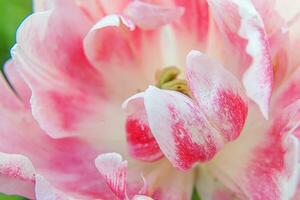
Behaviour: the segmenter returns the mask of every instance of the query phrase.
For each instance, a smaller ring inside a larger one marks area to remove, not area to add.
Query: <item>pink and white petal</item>
[[[134,200],[154,200],[152,198],[147,196],[141,195],[136,195],[131,199]]]
[[[300,87],[299,83],[300,75],[300,68],[297,68],[294,70],[287,76],[285,78],[280,86],[275,92],[271,102],[272,115],[275,116],[280,116],[282,112],[283,108],[284,109],[292,103],[300,99]]]
[[[30,111],[24,105],[11,90],[1,75],[0,82],[0,135],[1,139],[0,144],[0,152],[12,154],[21,154],[29,158],[33,164],[37,173],[41,174],[56,188],[65,192],[69,195],[79,198],[99,198],[111,199],[114,197],[97,171],[94,165],[94,159],[102,150],[95,149],[88,143],[82,140],[73,138],[63,139],[51,139],[43,132],[32,116]],[[34,198],[31,196],[27,196],[27,194],[22,194],[30,198]],[[33,183],[29,182],[29,187]],[[77,184],[83,182],[86,184]],[[17,193],[19,191],[11,191]],[[19,189],[16,187],[13,189]]]
[[[150,129],[144,105],[144,101],[143,97],[144,93],[139,93],[129,98],[129,99],[124,102],[123,107],[127,112],[126,128],[126,132],[127,142],[129,150],[130,155],[138,160],[151,162],[155,161],[163,157],[163,155]]]
[[[129,2],[129,0],[109,0],[111,1],[103,0],[76,0],[76,4],[81,8],[88,18],[90,18],[95,24],[99,19],[100,21],[101,17],[112,14],[121,13]]]
[[[231,191],[222,183],[214,176],[211,173],[204,165],[203,166],[199,166],[197,173],[198,174],[195,186],[201,198],[207,200],[237,200],[237,198],[235,194]]]
[[[191,49],[197,49],[203,51],[207,49],[210,27],[211,22],[208,4],[206,0],[188,0],[190,1],[182,0],[171,0],[173,6],[183,7],[185,10],[184,14],[177,20],[172,24],[170,30],[166,29],[165,37],[169,38],[168,42],[168,47],[165,51],[176,52],[169,56],[171,60],[167,64],[174,64],[180,67],[184,70],[186,58],[186,54],[187,55]]]
[[[157,31],[144,32],[137,28],[129,18],[121,15],[108,15],[100,20],[89,32],[85,38],[84,43],[84,50],[89,60],[93,65],[97,69],[103,74],[104,80],[111,95],[113,100],[120,102],[124,101],[130,94],[135,94],[137,91],[144,90],[150,82],[153,82],[156,70],[162,66],[161,61],[161,56],[159,48],[159,35]],[[124,82],[128,84],[120,84]]]
[[[224,143],[223,139],[215,129],[211,126],[206,118],[197,105],[188,97],[180,93],[173,91],[166,91],[150,86],[146,91],[144,97],[144,102],[147,116],[151,131],[157,142],[162,152],[177,169],[185,171],[189,169],[197,162],[204,162],[212,159]]]
[[[99,0],[77,0],[77,4],[82,10],[88,18],[92,20],[94,22],[98,21],[99,19],[105,15],[105,11],[104,11],[102,6],[99,2]]]
[[[37,200],[71,200],[72,198],[61,192],[52,187],[48,181],[42,176],[38,174],[36,176],[35,192],[35,196]]]
[[[238,196],[244,199],[263,200],[286,199],[291,198],[297,185],[299,154],[298,140],[290,134],[289,128],[286,127],[287,122],[285,118],[279,118],[273,121],[268,128],[263,119],[256,110],[256,113],[251,113],[245,131],[236,141],[225,146],[213,160],[207,165],[211,171],[218,179]]]
[[[26,157],[22,155],[12,154],[0,153],[0,192],[7,194],[12,194],[24,196],[31,198],[35,197],[34,196],[35,174],[35,170],[30,160]]]
[[[10,84],[19,97],[21,98],[24,103],[24,104],[29,106],[30,103],[31,91],[27,84],[24,81],[24,80],[18,70],[15,63],[11,60],[7,62],[6,63],[3,69],[4,69],[5,76],[6,76]]]
[[[242,1],[232,0],[208,0],[209,4],[213,12],[214,18],[220,29],[227,37],[227,38],[234,47],[239,49],[240,55],[236,58],[243,58],[240,62],[240,67],[244,70],[243,81],[244,86],[246,89],[247,94],[253,101],[257,103],[265,118],[268,118],[269,110],[269,103],[272,91],[273,77],[273,70],[269,45],[263,22],[251,1],[249,0]]]
[[[216,61],[198,51],[191,51],[187,57],[187,77],[188,83],[194,98],[197,100],[198,105],[212,124],[218,129],[226,141],[231,141],[237,138],[240,134],[244,126],[246,119],[248,110],[247,101],[244,95],[240,82],[228,71]]]
[[[114,153],[105,153],[107,154],[102,154],[97,157],[95,161],[95,164],[99,172],[104,179],[115,195],[121,199],[125,199],[127,194],[126,195],[127,174],[127,161],[123,161],[122,157],[120,154]]]
[[[278,10],[274,7],[276,7],[277,0],[268,0],[262,1],[256,0],[252,0],[253,3],[257,11],[263,20],[266,31],[269,36],[278,31],[279,29],[284,28],[284,27],[286,24],[285,20],[280,16]]]
[[[184,13],[184,9],[181,7],[165,7],[153,4],[146,3],[141,1],[132,1],[127,7],[125,11],[125,12],[133,21],[137,26],[141,28],[146,30],[149,29],[149,30],[158,28],[164,25],[168,24],[177,19]]]
[[[157,162],[149,164],[143,168],[143,173],[148,184],[148,191],[147,195],[152,197],[153,199],[162,200],[190,200],[192,196],[192,192],[194,187],[194,179],[196,175],[193,169],[187,172],[180,172],[173,167],[167,159],[163,159]]]
[[[97,0],[101,5],[103,9],[106,14],[114,14],[119,13],[123,10],[124,10],[126,6],[127,6],[130,1],[131,0],[109,0],[111,1],[103,0]]]
[[[70,3],[64,6],[54,8],[47,12],[35,13],[25,20],[19,29],[17,35],[17,44],[12,52],[13,59],[32,92],[31,102],[33,115],[45,131],[52,137],[58,138],[86,134],[88,135],[95,130],[91,128],[92,124],[97,117],[100,118],[104,111],[103,106],[106,97],[104,85],[101,76],[88,62],[84,54],[82,42],[84,36],[91,26],[91,22],[87,19],[79,8]]]
[[[177,36],[180,37],[183,43],[180,44],[181,48],[185,47],[184,42],[186,42],[183,37],[189,37],[190,46],[189,50],[194,48],[198,49],[202,49],[205,47],[208,35],[209,29],[209,22],[210,24],[209,15],[209,9],[207,1],[203,0],[192,0],[188,1],[182,0],[171,0],[176,6],[180,6],[184,8],[185,12],[178,22],[174,26],[175,31]],[[184,57],[188,52],[186,50]],[[191,43],[194,42],[194,44]],[[196,42],[196,47],[195,45]]]

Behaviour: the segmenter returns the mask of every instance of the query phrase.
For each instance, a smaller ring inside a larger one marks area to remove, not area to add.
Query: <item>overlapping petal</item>
[[[127,173],[127,161],[123,161],[121,155],[120,155],[116,153],[106,153],[108,154],[103,154],[98,156],[95,161],[95,164],[97,168],[100,173],[104,178],[111,189],[120,199],[125,199],[126,195]]]
[[[223,144],[223,139],[214,128],[209,123],[207,119],[198,107],[189,97],[177,92],[160,90],[154,87],[151,87],[146,90],[144,99],[148,122],[151,128],[151,130],[161,150],[164,154],[172,163],[176,168],[183,170],[187,170],[192,167],[195,162],[199,161],[203,162],[209,160],[213,157]]]
[[[127,14],[133,21],[136,25],[145,30],[159,28],[160,26],[168,24],[173,21],[179,18],[184,13],[184,9],[181,7],[174,7],[172,8],[168,7],[164,7],[157,5],[147,3],[140,1],[133,1],[133,2],[129,4],[125,11]]]
[[[230,43],[229,45],[234,47],[239,55],[236,59],[240,59],[240,68],[244,70],[243,83],[249,97],[258,104],[265,118],[268,118],[269,104],[272,91],[273,77],[273,69],[271,59],[270,49],[268,39],[263,22],[261,18],[250,0],[243,1],[229,0],[227,1],[212,0],[208,1],[216,22],[221,31],[225,34]]]
[[[50,136],[58,138],[73,135],[83,134],[81,127],[91,131],[89,122],[93,117],[101,115],[104,112],[101,105],[101,99],[105,99],[105,94],[101,76],[88,62],[83,52],[82,39],[89,28],[91,23],[81,12],[75,5],[68,4],[49,11],[35,14],[26,19],[18,31],[17,44],[13,51],[13,57],[32,93],[31,101],[33,113],[35,117],[43,129],[45,129]],[[69,36],[65,40],[65,35]],[[77,26],[73,26],[74,22]],[[72,13],[72,15],[65,14]]]
[[[215,158],[212,162],[207,164],[207,166],[219,180],[233,191],[238,199],[253,199],[257,200],[266,199],[287,199],[291,198],[295,190],[297,184],[299,155],[298,140],[292,136],[289,121],[291,118],[289,108],[283,115],[273,119],[270,125],[260,121],[264,119],[253,112],[249,118],[245,132],[234,142],[226,146]]]
[[[20,154],[26,156],[31,162],[35,169],[32,173],[42,174],[54,187],[65,192],[69,195],[80,198],[85,197],[95,198],[96,197],[110,198],[112,194],[107,192],[106,185],[94,166],[94,160],[100,151],[95,149],[89,144],[82,140],[78,139],[51,139],[41,130],[39,126],[33,118],[30,111],[16,95],[15,95],[1,76],[0,83],[0,96],[1,100],[0,105],[0,132],[1,140],[0,151],[5,153],[14,154]],[[33,187],[35,179],[33,178],[27,182],[25,178],[20,180],[23,188],[28,190],[25,191],[13,184],[8,184],[0,188],[2,192],[8,192],[23,195],[30,198],[34,197]],[[11,162],[11,169],[20,170],[15,172],[22,177],[22,167],[26,167],[26,174],[29,174],[29,165],[27,160],[25,164],[20,165],[16,162]],[[9,173],[3,174],[2,178],[8,181],[13,181],[12,178],[17,179],[17,176],[13,175],[14,170]],[[86,184],[76,184],[83,181]],[[22,163],[23,157],[16,157],[21,159]],[[32,191],[29,193],[29,188]]]
[[[127,143],[129,147],[129,152],[133,157],[143,161],[154,161],[160,159],[163,155],[153,135],[149,126],[147,116],[144,105],[143,92],[133,96],[124,102],[123,107],[127,112],[126,129]]]
[[[209,120],[221,133],[226,140],[229,141],[236,139],[240,134],[244,126],[246,120],[248,107],[246,99],[244,95],[242,87],[240,83],[232,74],[211,58],[196,51],[191,51],[187,57],[187,79],[193,96],[197,101],[199,107]]]

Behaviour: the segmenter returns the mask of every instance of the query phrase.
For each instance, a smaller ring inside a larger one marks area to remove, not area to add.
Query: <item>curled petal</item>
[[[103,177],[106,181],[106,182],[113,192],[121,199],[125,199],[126,194],[127,174],[127,161],[122,161],[122,156],[116,153],[107,153],[98,156],[95,161],[96,166],[99,172]]]
[[[133,94],[140,90],[142,90],[146,87],[150,80],[153,80],[156,69],[161,66],[161,63],[159,47],[159,36],[158,31],[142,32],[129,18],[122,15],[115,14],[106,16],[98,21],[87,34],[84,40],[84,49],[88,59],[93,66],[103,74],[105,84],[110,93],[111,99],[121,101],[128,97],[128,94]],[[119,84],[125,82],[128,84]]]
[[[31,101],[33,114],[44,130],[51,136],[57,138],[72,136],[81,134],[81,128],[92,130],[94,129],[89,128],[91,119],[100,113],[101,101],[105,96],[101,75],[91,66],[84,55],[82,41],[85,34],[89,29],[91,23],[73,2],[63,6],[59,6],[45,12],[36,13],[27,18],[22,24],[18,30],[17,37],[17,44],[12,52],[13,59],[32,92]]]
[[[32,116],[31,112],[17,97],[11,90],[1,75],[0,75],[0,138],[0,152],[12,154],[21,154],[27,157],[32,163],[37,172],[42,175],[56,188],[76,197],[93,199],[97,197],[109,199],[114,195],[109,190],[104,181],[99,174],[93,163],[95,158],[99,154],[99,150],[94,149],[89,143],[77,138],[53,139],[45,134]],[[23,181],[21,186],[12,187],[8,184],[0,188],[0,192],[16,194],[23,193],[19,195],[34,199],[34,180],[32,181]],[[31,188],[33,192],[23,192],[23,188]],[[4,177],[6,182],[15,181],[15,179]],[[87,184],[73,184],[79,182],[84,182]],[[6,191],[6,186],[10,189]],[[0,160],[4,161],[4,158]]]
[[[11,154],[0,153],[0,175],[1,192],[8,194],[15,194],[24,196],[32,198],[34,197],[35,171],[35,170],[30,160],[26,157],[21,155]]]
[[[163,157],[163,155],[151,131],[149,126],[147,117],[144,106],[143,93],[140,93],[130,98],[124,102],[123,106],[129,113],[126,122],[126,132],[127,142],[129,146],[129,151],[132,156],[140,160],[145,161],[151,161],[149,162],[155,161]]]
[[[154,29],[166,24],[167,24],[178,18],[184,13],[184,9],[181,7],[176,7],[172,8],[168,7],[164,7],[156,5],[150,4],[140,1],[134,1],[130,3],[126,9],[126,13],[134,22],[138,26],[143,29]]]
[[[195,97],[201,110],[203,110],[208,118],[221,133],[227,141],[235,140],[240,134],[244,126],[247,115],[248,107],[242,89],[240,82],[229,72],[218,63],[212,59],[196,51],[189,52],[187,59],[187,74],[188,82],[194,97]]]
[[[16,92],[18,97],[19,97],[23,100],[24,104],[29,106],[30,103],[31,91],[27,84],[25,82],[17,68],[16,63],[15,63],[11,60],[5,64],[4,69],[5,74],[11,86],[13,87],[14,91],[15,92]]]
[[[226,34],[227,37],[235,47],[239,48],[242,58],[249,56],[251,61],[247,61],[247,66],[239,66],[247,68],[243,76],[243,83],[246,90],[247,94],[252,100],[258,104],[262,113],[266,119],[268,119],[270,98],[271,97],[273,80],[273,69],[271,59],[270,49],[268,40],[262,20],[259,15],[254,6],[250,0],[241,1],[235,0],[209,0],[209,4],[213,11],[214,18],[222,32]]]
[[[150,86],[145,93],[144,101],[149,124],[152,132],[161,150],[175,167],[181,170],[187,170],[192,167],[193,164],[198,161],[203,162],[212,159],[212,158],[223,144],[223,139],[209,123],[203,114],[190,98],[180,93],[172,91],[164,91]]]

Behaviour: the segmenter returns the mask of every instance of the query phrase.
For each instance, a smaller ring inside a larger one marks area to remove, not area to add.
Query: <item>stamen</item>
[[[190,91],[187,84],[187,81],[182,79],[177,79],[178,75],[180,74],[180,70],[176,67],[175,66],[171,66],[163,69],[156,74],[157,86],[158,87],[162,89],[164,89],[176,91],[180,92],[188,96],[190,96]]]
[[[172,66],[164,68],[160,71],[158,71],[156,75],[156,79],[158,83],[157,84],[158,87],[161,87],[163,84],[173,80],[176,79],[180,72],[180,71],[177,67],[173,66]]]
[[[177,79],[173,80],[163,84],[161,87],[161,89],[165,89],[177,91],[182,93],[188,96],[190,96],[190,91],[187,84],[187,81],[182,79]]]

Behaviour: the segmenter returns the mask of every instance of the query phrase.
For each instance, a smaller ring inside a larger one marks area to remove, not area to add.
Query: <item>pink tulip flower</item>
[[[300,2],[292,0],[106,0],[34,0],[34,13],[24,20],[17,32],[17,43],[12,49],[12,58],[4,67],[5,76],[0,78],[0,193],[21,195],[31,199],[44,200],[96,199],[109,200],[190,200],[195,189],[203,200],[300,200],[299,148],[300,130],[300,57],[298,53],[300,46]]]

